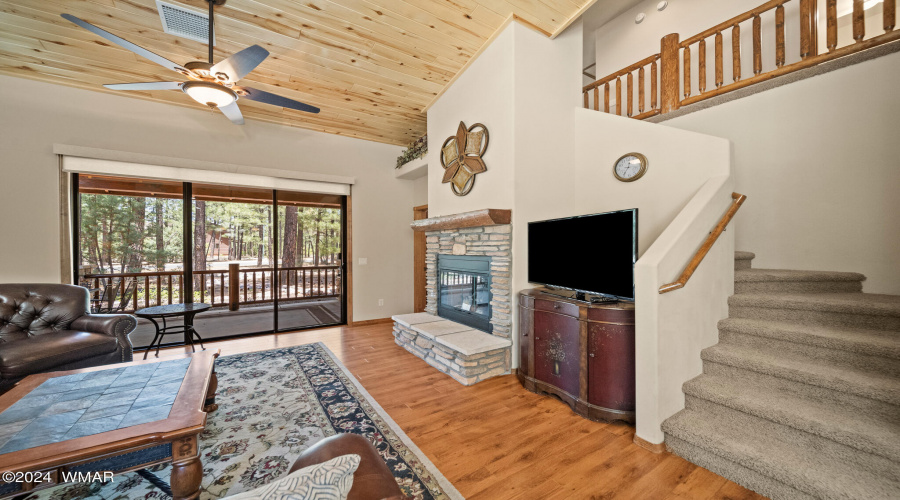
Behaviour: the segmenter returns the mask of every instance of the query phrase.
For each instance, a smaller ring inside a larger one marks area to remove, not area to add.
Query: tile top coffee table
[[[41,472],[40,481],[0,483],[0,498],[62,483],[67,472],[126,472],[165,462],[173,462],[171,490],[176,499],[197,498],[202,474],[197,445],[197,435],[205,428],[206,412],[215,410],[215,392],[217,384],[213,363],[220,352],[203,351],[188,358],[165,361],[141,361],[72,371],[48,373],[29,376],[0,398],[0,472]],[[165,489],[165,484],[143,471],[144,476]]]

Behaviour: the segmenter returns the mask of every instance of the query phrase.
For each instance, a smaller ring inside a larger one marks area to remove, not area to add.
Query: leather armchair
[[[89,314],[89,291],[81,286],[56,284],[0,284],[0,393],[4,392],[25,376],[36,373],[75,369],[132,361],[132,345],[128,336],[138,325],[134,316],[122,314]]]
[[[293,472],[308,466],[318,464],[343,455],[356,454],[360,456],[360,464],[354,475],[353,484],[346,500],[406,500],[392,473],[376,449],[366,438],[355,434],[346,433],[336,435],[322,440],[304,451],[295,462],[289,472]]]

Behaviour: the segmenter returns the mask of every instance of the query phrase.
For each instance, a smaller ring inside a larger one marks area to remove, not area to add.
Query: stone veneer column
[[[510,275],[511,269],[511,225],[495,225],[468,228],[431,231],[426,233],[426,312],[437,316],[437,262],[439,254],[478,256],[491,256],[491,299],[493,334],[508,339],[511,335],[512,296]]]

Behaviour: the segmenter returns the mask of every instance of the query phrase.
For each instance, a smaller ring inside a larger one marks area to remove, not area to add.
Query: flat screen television
[[[634,265],[637,259],[638,208],[619,211],[534,222],[528,223],[528,281],[550,287],[575,291],[583,301],[583,294],[597,295],[604,298],[634,301]]]

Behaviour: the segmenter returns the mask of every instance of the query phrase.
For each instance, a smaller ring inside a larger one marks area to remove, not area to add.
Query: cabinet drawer
[[[579,305],[569,303],[549,300],[535,299],[534,302],[534,308],[538,310],[554,312],[567,315],[575,318],[579,317]]]
[[[626,324],[634,324],[635,318],[635,314],[634,309],[623,309],[601,308],[592,308],[588,310],[587,316],[589,321],[596,321],[609,323]]]

